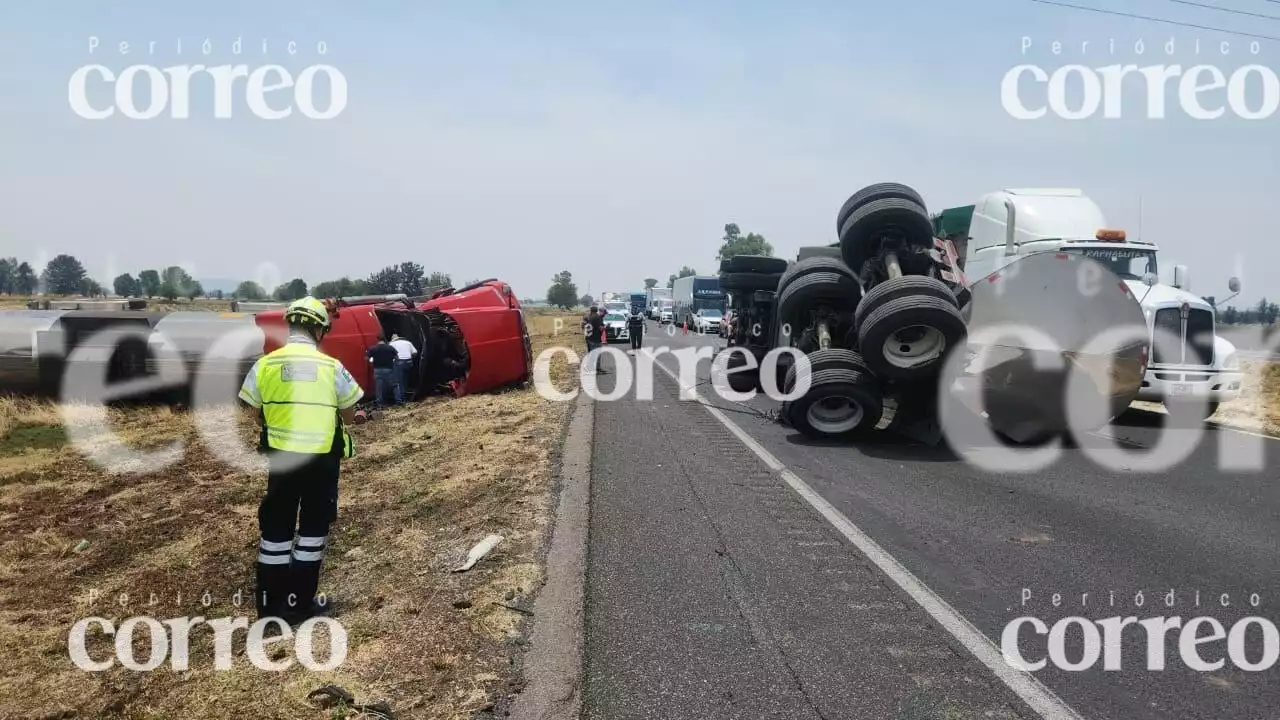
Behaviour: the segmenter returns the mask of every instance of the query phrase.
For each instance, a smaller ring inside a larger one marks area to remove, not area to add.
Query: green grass
[[[26,450],[39,449],[56,449],[66,444],[67,440],[66,431],[62,425],[24,425],[20,424],[10,429],[8,433],[0,440],[0,454],[16,454]]]

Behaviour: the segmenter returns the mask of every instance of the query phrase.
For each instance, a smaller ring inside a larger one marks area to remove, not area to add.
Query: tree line
[[[717,263],[726,259],[739,255],[754,255],[773,256],[773,248],[763,235],[751,232],[744,235],[737,223],[726,223],[723,228],[724,234],[721,239],[721,244],[715,259]],[[678,272],[669,276],[666,287],[672,288],[676,280],[684,277],[697,275],[696,269],[688,266],[682,266]],[[646,289],[657,285],[657,280],[650,286],[647,278],[646,283]]]
[[[1256,305],[1251,308],[1240,310],[1231,305],[1219,311],[1219,323],[1229,325],[1273,325],[1280,317],[1280,305],[1269,301],[1264,297]]]
[[[218,299],[291,301],[309,295],[328,297],[401,293],[411,296],[419,296],[452,285],[451,275],[440,272],[427,273],[422,265],[412,261],[387,266],[362,279],[342,278],[320,282],[310,288],[303,278],[294,278],[268,291],[252,280],[241,281],[228,296],[220,289],[209,292],[184,269],[178,266],[142,270],[135,275],[123,272],[112,280],[110,292],[125,298],[161,298],[171,301],[181,297],[191,299],[206,297]],[[38,276],[29,262],[12,258],[0,258],[0,294],[31,295],[39,291],[53,295],[82,295],[88,297],[106,297],[109,293],[105,287],[89,276],[82,263],[72,255],[61,254],[51,259]]]

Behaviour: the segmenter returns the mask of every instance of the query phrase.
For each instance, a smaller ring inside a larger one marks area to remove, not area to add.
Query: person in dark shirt
[[[638,308],[632,308],[632,313],[628,320],[628,328],[632,351],[641,348],[645,325],[645,318],[643,314],[643,310]]]
[[[593,306],[589,309],[588,313],[583,319],[583,328],[588,354],[601,347],[605,337],[605,325],[603,315],[598,308]],[[599,359],[597,355],[595,359],[596,365],[595,372],[602,375],[606,372],[599,364]]]
[[[375,392],[375,402],[379,408],[386,407],[385,400],[392,390],[395,380],[395,367],[398,356],[398,352],[396,348],[386,342],[385,337],[379,336],[378,343],[369,348],[366,354],[374,370]]]

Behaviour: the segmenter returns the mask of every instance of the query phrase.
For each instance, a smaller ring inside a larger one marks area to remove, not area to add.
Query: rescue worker
[[[260,533],[255,600],[259,617],[277,616],[291,623],[299,622],[326,610],[315,598],[330,525],[336,517],[340,460],[354,455],[354,444],[344,425],[354,422],[355,406],[364,392],[340,361],[321,352],[317,347],[331,326],[326,306],[311,296],[290,303],[283,316],[289,327],[288,343],[258,360],[249,372],[238,395],[245,403],[259,410],[260,450],[268,456],[267,488],[258,511]]]
[[[386,342],[385,337],[380,334],[377,343],[366,350],[366,355],[374,371],[375,393],[376,406],[380,409],[386,407],[389,398],[392,394],[395,381],[396,364],[398,355],[396,348]]]
[[[394,381],[395,403],[399,405],[403,404],[408,393],[410,376],[414,360],[418,354],[417,348],[409,341],[394,333],[390,345],[397,351],[397,358],[394,365]]]
[[[628,320],[628,329],[632,350],[633,352],[641,347],[645,326],[645,319],[642,309],[633,307],[633,311]]]

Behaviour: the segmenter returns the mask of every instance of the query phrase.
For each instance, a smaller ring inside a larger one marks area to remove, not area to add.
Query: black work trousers
[[[316,595],[321,567],[331,523],[336,519],[340,458],[333,454],[308,455],[270,450],[268,484],[259,508],[260,542],[257,565],[257,584],[255,599],[260,617],[308,615]]]
[[[630,341],[632,349],[639,349],[642,345],[644,330],[643,325],[634,327],[629,330]]]

